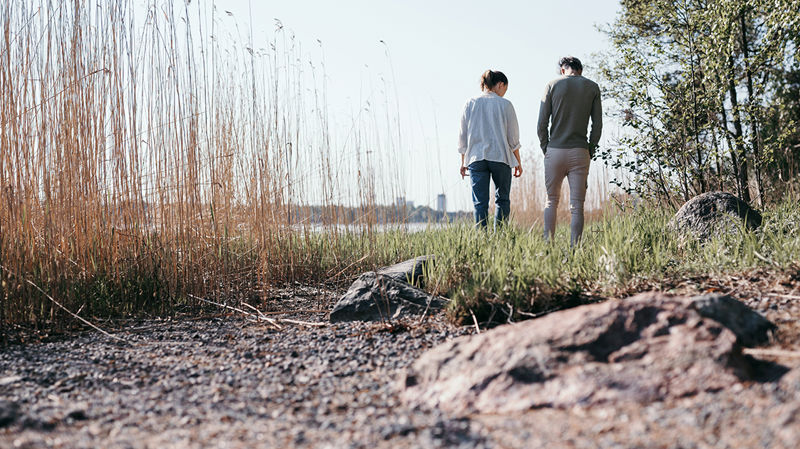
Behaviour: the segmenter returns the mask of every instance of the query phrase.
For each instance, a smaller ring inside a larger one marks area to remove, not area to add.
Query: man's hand
[[[523,171],[522,165],[519,165],[514,168],[514,177],[519,177],[522,175]]]
[[[468,174],[468,169],[466,166],[462,165],[460,168],[460,173],[462,177],[462,179],[466,177]]]
[[[591,145],[591,143],[589,149],[590,159],[593,161],[597,152],[597,147],[598,149],[599,145]]]

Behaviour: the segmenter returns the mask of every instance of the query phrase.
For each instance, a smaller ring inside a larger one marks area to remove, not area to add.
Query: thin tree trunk
[[[680,141],[682,144],[680,153],[682,160],[680,164],[681,182],[683,193],[684,201],[688,201],[691,197],[689,186],[691,181],[692,185],[694,183],[694,179],[690,180],[690,172],[693,171],[690,165],[690,150],[687,150],[687,142],[688,138],[687,125],[687,121],[685,115],[685,108],[682,108],[683,114],[681,122],[682,128],[680,136]]]
[[[712,137],[712,142],[714,150],[714,155],[717,174],[717,190],[723,190],[724,181],[723,176],[723,168],[720,153],[719,143],[717,135],[717,131],[714,126],[710,126],[711,133]]]
[[[692,116],[693,124],[693,131],[695,143],[695,150],[697,158],[696,178],[700,186],[700,193],[707,192],[707,186],[705,178],[705,173],[702,148],[700,142],[698,122],[698,109],[696,89],[695,57],[694,38],[693,30],[689,21],[687,12],[687,29],[689,41],[690,71],[690,77],[692,101],[693,112]]]
[[[748,111],[750,118],[751,134],[751,139],[754,161],[754,169],[756,177],[757,192],[759,205],[763,207],[763,188],[760,163],[761,163],[760,133],[758,129],[757,118],[754,112],[754,91],[753,87],[751,62],[749,60],[749,44],[747,35],[746,8],[742,8],[740,13],[741,41],[745,67],[748,95]]]
[[[720,110],[722,121],[722,133],[730,153],[733,174],[736,185],[737,194],[741,199],[743,196],[741,178],[739,172],[740,168],[738,163],[738,159],[734,145],[731,139],[731,134],[729,127],[727,113],[724,103],[726,95],[724,95],[720,105]],[[722,86],[722,81],[718,74],[717,79],[717,85]]]
[[[670,205],[675,206],[671,196],[666,186],[666,181],[664,177],[663,170],[661,164],[657,164],[659,177],[660,180],[658,184],[665,199]]]
[[[747,155],[747,151],[743,139],[744,139],[735,81],[734,80],[735,76],[733,56],[729,56],[729,67],[728,82],[729,94],[731,102],[734,128],[735,132],[734,137],[734,143],[739,161],[737,169],[741,190],[740,194],[742,200],[749,203],[751,200],[749,189],[749,181]]]
[[[689,158],[684,152],[684,162],[682,168],[682,177],[683,191],[684,201],[691,199],[689,185],[689,176],[688,172]]]

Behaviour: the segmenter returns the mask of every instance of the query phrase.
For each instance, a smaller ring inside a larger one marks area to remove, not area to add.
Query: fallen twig
[[[754,256],[759,259],[763,261],[776,267],[780,267],[780,265],[773,260],[760,254],[759,252],[755,251],[753,251]]]
[[[800,299],[800,296],[796,295],[783,294],[773,293],[768,293],[766,294],[767,296],[780,297],[790,299]]]
[[[247,303],[243,302],[242,303],[242,304],[257,312],[260,319],[262,319],[270,323],[271,324],[276,325],[280,330],[280,327],[275,320],[272,319],[267,317],[266,315],[256,308]]]
[[[557,308],[553,308],[537,313],[531,313],[525,312],[518,310],[517,313],[524,316],[528,317],[532,319],[538,318],[554,312],[560,311],[565,309],[562,307],[555,307]]]
[[[793,351],[778,349],[766,349],[750,348],[746,348],[742,350],[744,354],[755,356],[770,356],[775,357],[796,358],[800,358],[800,351]]]
[[[303,325],[313,327],[324,327],[328,325],[328,323],[320,322],[309,322],[297,320],[287,319],[280,319],[280,322],[299,325]]]
[[[430,299],[427,303],[422,315],[419,320],[418,324],[422,324],[424,321],[427,315],[431,301]]]
[[[476,329],[477,334],[480,334],[480,329],[475,315],[473,311],[470,308],[470,313],[473,319],[474,325]]]
[[[262,315],[280,315],[300,313],[327,313],[327,310],[311,309],[298,309],[300,310],[277,311],[265,312],[261,312]]]
[[[57,306],[69,314],[76,319],[106,336],[119,341],[127,343],[128,342],[124,339],[113,335],[100,328],[87,320],[74,313],[57,301],[50,295],[37,285],[31,281],[23,277],[17,276],[43,294],[43,295]],[[4,270],[16,276],[17,275],[0,264],[0,267],[4,269]]]
[[[242,309],[230,306],[212,301],[190,294],[188,294],[189,297],[214,305],[235,311],[243,314],[251,318],[255,317],[257,321],[265,321],[274,326],[279,330],[283,329],[275,320],[265,317],[263,318],[257,315],[255,315]]]

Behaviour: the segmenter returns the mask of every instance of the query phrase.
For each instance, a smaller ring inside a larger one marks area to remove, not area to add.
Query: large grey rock
[[[447,303],[441,298],[435,297],[409,283],[420,285],[424,274],[424,264],[432,261],[432,256],[424,256],[372,272],[362,274],[335,305],[330,317],[330,322],[355,321],[376,321],[391,320],[441,310]]]
[[[388,276],[395,280],[408,283],[414,285],[421,286],[424,279],[425,269],[427,265],[434,262],[434,255],[424,255],[393,265],[379,269],[376,273],[383,275]]]
[[[717,310],[729,306],[730,300],[711,301],[668,297],[654,292],[623,300],[583,306],[551,314],[539,319],[499,327],[479,335],[459,338],[428,351],[409,368],[401,382],[401,395],[408,404],[440,408],[456,413],[484,412],[501,413],[544,407],[569,408],[578,405],[592,405],[606,403],[645,403],[724,389],[755,375],[757,361],[742,355],[740,341],[758,341],[761,336],[761,327],[735,324],[737,334],[723,324],[704,315],[722,316],[725,321],[730,313]],[[733,305],[744,314],[758,315]]]
[[[743,227],[750,230],[758,228],[762,222],[762,215],[739,198],[729,193],[723,192],[709,192],[697,196],[685,203],[678,211],[671,221],[670,226],[676,230],[691,233],[701,240],[707,240],[716,235],[736,233]]]

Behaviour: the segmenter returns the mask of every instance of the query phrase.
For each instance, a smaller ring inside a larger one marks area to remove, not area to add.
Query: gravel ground
[[[93,331],[43,343],[13,344],[0,350],[0,448],[62,447],[67,448],[237,448],[254,447],[379,448],[670,447],[798,447],[797,433],[785,429],[800,426],[800,366],[787,374],[781,382],[742,384],[729,390],[689,397],[674,402],[571,410],[543,409],[512,416],[449,416],[437,410],[410,409],[398,401],[397,388],[403,370],[425,350],[449,339],[474,332],[472,327],[456,328],[439,318],[394,324],[344,323],[314,327],[283,322],[281,331],[264,323],[254,323],[237,314],[198,319],[162,320],[126,324],[114,335],[123,339],[125,344]],[[271,300],[258,307],[267,313],[301,309],[302,313],[274,314],[269,317],[324,322],[336,296],[335,292],[306,288],[270,292]],[[786,331],[775,347],[794,349],[798,301],[785,304],[786,296],[767,305],[764,295],[759,304],[773,316],[794,316],[779,324]]]
[[[413,411],[403,408],[396,396],[396,384],[402,370],[424,350],[453,337],[471,332],[470,328],[453,328],[434,318],[424,323],[397,323],[393,326],[363,323],[345,323],[315,327],[282,322],[281,330],[234,315],[203,320],[151,321],[114,334],[127,342],[123,344],[95,332],[55,342],[10,346],[0,351],[0,447],[104,447],[109,448],[260,447],[491,447],[486,437],[473,428],[469,420],[448,417],[437,411]],[[313,293],[313,289],[305,289],[306,297],[279,292],[264,309],[328,309],[334,295]],[[305,313],[271,316],[308,321],[324,321],[326,313]],[[14,422],[2,428],[3,414],[14,416]]]

